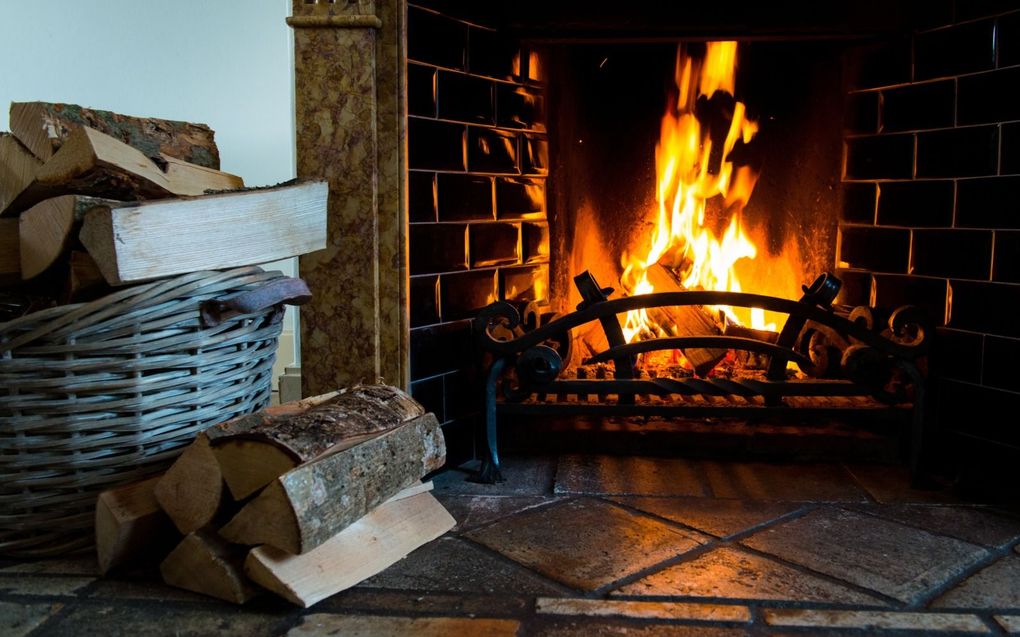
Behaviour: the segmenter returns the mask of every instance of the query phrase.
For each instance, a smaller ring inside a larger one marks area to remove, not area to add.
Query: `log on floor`
[[[116,567],[129,562],[133,564],[161,559],[173,546],[178,537],[170,520],[160,507],[154,495],[155,485],[160,480],[159,476],[103,492],[98,497],[95,515],[95,527],[97,554],[100,572],[104,574]]]
[[[11,103],[9,120],[11,130],[34,155],[43,160],[49,159],[61,146],[74,129],[80,126],[88,126],[136,148],[147,156],[168,155],[196,165],[219,169],[219,154],[214,138],[214,132],[205,124],[150,118],[136,117],[70,104],[39,102]]]
[[[248,580],[244,573],[243,567],[248,548],[227,543],[210,530],[200,530],[187,535],[160,564],[160,572],[164,582],[173,586],[214,597],[237,604],[243,604],[257,595],[259,591]]]

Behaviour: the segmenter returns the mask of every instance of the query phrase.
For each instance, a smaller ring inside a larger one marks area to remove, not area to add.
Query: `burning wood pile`
[[[419,479],[444,465],[445,442],[436,417],[402,391],[383,385],[368,385],[277,406],[212,427],[200,435],[164,475],[101,494],[96,511],[96,541],[101,572],[149,558],[162,559],[160,570],[165,583],[241,604],[265,588],[305,608],[380,571],[453,527],[455,522]]]
[[[245,189],[241,178],[219,170],[219,154],[212,129],[203,124],[128,116],[66,104],[36,102],[11,104],[9,133],[0,133],[0,287],[0,322],[49,306],[92,300],[110,291],[111,287],[191,272],[263,263],[324,248],[326,183],[292,183],[273,188]]]

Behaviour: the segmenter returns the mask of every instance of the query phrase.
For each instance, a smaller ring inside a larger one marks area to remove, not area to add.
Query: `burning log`
[[[756,329],[739,325],[734,323],[727,322],[723,329],[723,334],[727,336],[749,338],[774,344],[778,341],[779,333],[773,331]],[[764,354],[742,350],[736,350],[736,362],[744,368],[758,370],[767,368],[769,357]]]

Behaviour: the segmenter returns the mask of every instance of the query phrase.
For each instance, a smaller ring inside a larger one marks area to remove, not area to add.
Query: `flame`
[[[756,259],[759,250],[745,230],[742,214],[757,181],[757,174],[748,166],[735,166],[729,157],[738,142],[749,143],[758,131],[757,123],[747,117],[745,104],[732,99],[732,115],[719,153],[713,145],[719,143],[719,134],[713,135],[694,114],[699,99],[710,99],[717,93],[732,96],[734,92],[737,49],[737,42],[709,42],[703,59],[695,59],[678,50],[675,77],[678,99],[667,110],[661,122],[660,140],[655,151],[657,182],[655,221],[648,248],[644,255],[624,254],[622,284],[632,295],[655,292],[646,271],[659,262],[679,274],[684,288],[741,292],[742,288],[735,266],[739,261]],[[632,341],[642,333],[661,335],[669,326],[656,325],[643,310],[628,312],[624,330],[627,340]],[[766,324],[764,310],[718,306],[730,321],[750,324],[757,329],[775,329],[775,324]],[[706,219],[707,202],[717,197],[724,211],[731,215],[725,228],[718,236]]]

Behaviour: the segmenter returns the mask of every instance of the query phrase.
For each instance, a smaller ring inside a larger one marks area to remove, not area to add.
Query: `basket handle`
[[[301,305],[311,300],[312,294],[304,281],[299,278],[281,277],[261,286],[222,301],[218,300],[207,301],[201,304],[200,311],[203,327],[213,327],[237,315],[257,313],[280,304]]]

